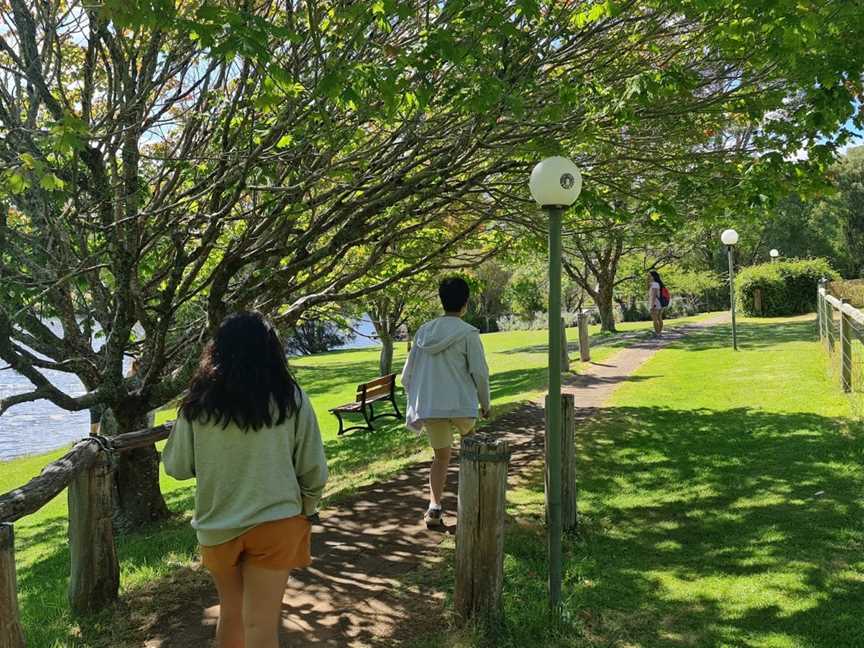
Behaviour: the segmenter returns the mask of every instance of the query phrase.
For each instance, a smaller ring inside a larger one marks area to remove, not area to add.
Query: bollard
[[[587,315],[584,311],[580,310],[578,317],[579,338],[580,358],[582,362],[590,362],[590,341],[588,327],[588,319]]]
[[[561,458],[561,490],[562,530],[566,532],[576,531],[578,521],[575,454],[575,398],[573,394],[563,394],[561,400]],[[546,504],[546,511],[549,510],[549,495],[548,491],[549,477],[548,470],[551,463],[548,459],[549,448],[548,439],[548,424],[544,439],[546,462],[545,484]],[[545,405],[547,412],[550,405],[549,396],[547,395]]]
[[[561,317],[561,352],[562,372],[569,372],[570,368],[569,351],[568,347],[565,322],[563,317]]]
[[[0,648],[25,648],[25,641],[23,631],[20,621],[20,616],[17,599],[17,591],[13,525],[8,523],[0,523]]]
[[[68,489],[69,515],[69,536],[71,567],[68,595],[71,610],[77,614],[94,612],[104,608],[117,599],[119,588],[119,567],[114,540],[112,522],[112,472],[107,460],[100,458],[93,467],[77,475],[70,483]]]
[[[844,392],[852,392],[852,329],[851,320],[848,314],[841,308],[840,315],[841,362],[841,387]],[[844,307],[847,303],[846,299],[841,300]]]
[[[454,605],[457,615],[464,621],[474,619],[491,628],[501,622],[502,606],[505,501],[508,463],[511,455],[507,441],[493,435],[479,433],[464,437],[461,442],[459,459],[458,518],[456,537]]]

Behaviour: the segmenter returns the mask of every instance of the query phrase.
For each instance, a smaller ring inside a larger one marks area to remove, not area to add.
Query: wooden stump
[[[17,599],[16,570],[14,548],[14,532],[12,524],[6,523],[0,523],[0,648],[25,648],[25,641],[23,631],[20,622],[20,617]]]
[[[69,534],[71,569],[68,596],[71,609],[77,614],[94,612],[103,609],[117,599],[119,587],[119,566],[114,542],[112,522],[112,474],[109,466],[103,458],[96,465],[75,477],[68,487],[69,515]]]
[[[562,372],[569,372],[570,368],[569,351],[567,342],[566,327],[563,316],[561,319],[561,352]]]
[[[561,461],[562,531],[571,532],[576,530],[578,522],[575,452],[575,398],[573,394],[562,394],[561,401]],[[548,467],[550,466],[548,437],[549,433],[548,424],[544,438],[546,463],[545,481],[546,509],[547,513],[549,509],[549,494],[548,490],[549,478]],[[547,394],[545,404],[547,412],[550,405],[549,396]]]
[[[503,560],[505,505],[507,471],[510,453],[507,441],[493,435],[479,433],[465,437],[461,440],[458,497],[458,521],[456,535],[455,582],[454,602],[456,611],[462,620],[475,619],[488,626],[494,626],[500,622],[502,613],[501,597],[503,584]]]
[[[763,294],[761,288],[756,288],[754,291],[754,309],[757,315],[763,315]]]
[[[579,340],[580,356],[581,362],[590,362],[590,341],[588,327],[588,319],[587,314],[582,311],[580,311],[578,318]]]

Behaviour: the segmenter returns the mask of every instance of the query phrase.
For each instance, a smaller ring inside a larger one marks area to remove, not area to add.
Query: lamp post
[[[777,260],[780,255],[779,251],[776,249],[771,249],[769,253],[770,256],[772,260],[772,263],[776,262]]]
[[[733,229],[727,229],[721,235],[721,240],[723,244],[727,246],[728,261],[729,267],[730,295],[733,344],[733,349],[737,352],[736,307],[735,301],[734,278],[733,247],[738,241],[739,237],[737,232]]]
[[[579,170],[571,160],[560,156],[543,159],[533,168],[529,182],[530,194],[547,215],[549,223],[549,256],[548,343],[549,393],[546,430],[548,453],[547,457],[548,491],[547,531],[549,558],[549,588],[550,606],[554,612],[559,609],[561,598],[562,570],[561,475],[561,223],[563,211],[575,202],[581,190],[582,180]]]

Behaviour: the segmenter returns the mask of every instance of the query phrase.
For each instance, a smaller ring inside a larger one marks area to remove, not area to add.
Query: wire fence
[[[830,379],[836,383],[841,390],[849,396],[853,412],[858,417],[864,417],[864,313],[853,305],[846,297],[838,297],[833,292],[850,296],[861,290],[862,284],[856,281],[854,286],[843,286],[844,282],[822,283],[818,289],[817,300],[817,312],[820,340],[824,347],[827,359],[826,367]]]

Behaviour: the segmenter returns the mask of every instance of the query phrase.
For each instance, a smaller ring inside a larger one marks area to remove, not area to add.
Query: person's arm
[[[478,398],[484,416],[487,416],[491,410],[491,400],[489,372],[482,343],[480,339],[479,333],[474,333],[468,336],[468,369],[477,390]]]
[[[194,436],[192,426],[181,413],[175,422],[174,426],[162,453],[162,461],[167,474],[179,480],[191,479],[196,476],[195,467]]]
[[[303,393],[298,416],[292,460],[300,489],[302,504],[302,515],[312,516],[316,513],[318,505],[328,478],[328,472],[322,439],[316,416],[307,396]]]
[[[410,350],[401,374],[401,384],[406,391],[408,390],[412,377],[415,357],[417,346],[412,346],[411,350]]]

